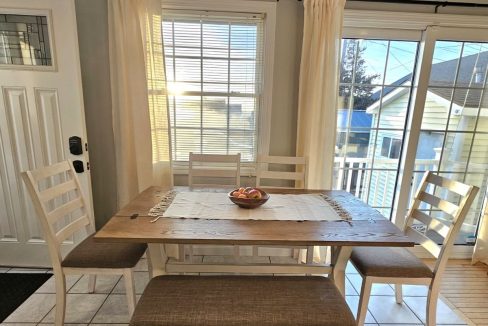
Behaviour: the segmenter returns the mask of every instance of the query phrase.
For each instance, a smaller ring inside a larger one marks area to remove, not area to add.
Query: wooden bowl
[[[256,208],[266,203],[269,198],[269,195],[264,191],[260,189],[256,188],[254,189],[258,190],[261,194],[263,196],[259,199],[245,198],[237,198],[232,196],[233,192],[238,190],[239,189],[232,190],[234,191],[229,192],[228,196],[231,201],[235,204],[242,208],[253,209],[251,208]]]

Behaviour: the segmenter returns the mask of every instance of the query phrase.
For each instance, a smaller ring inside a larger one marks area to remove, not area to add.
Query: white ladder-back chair
[[[395,284],[396,299],[397,303],[402,303],[402,284],[419,285],[429,286],[426,310],[426,320],[428,326],[436,326],[436,309],[442,274],[445,269],[451,249],[472,203],[479,189],[477,187],[468,185],[439,176],[427,170],[416,193],[412,206],[408,212],[404,227],[404,233],[424,248],[437,259],[433,270],[426,265],[406,248],[397,248],[365,247],[352,249],[351,261],[363,278],[357,317],[357,325],[364,325],[372,284],[377,283]],[[425,213],[421,205],[437,212],[451,217],[451,221],[446,219],[442,220]],[[442,245],[439,245],[429,237],[434,233],[436,238],[443,238]],[[437,194],[442,194],[443,199]],[[451,198],[457,198],[456,202]]]
[[[188,184],[190,189],[199,188],[223,188],[231,190],[240,187],[240,165],[241,155],[240,153],[228,155],[214,154],[196,154],[190,151],[189,156],[189,161]],[[179,259],[184,262],[186,255],[186,247],[188,250],[190,261],[193,261],[194,245],[179,245]],[[233,246],[234,256],[237,257],[241,254],[239,246]],[[206,182],[197,182],[202,179]]]
[[[190,151],[189,156],[189,167],[188,182],[190,189],[197,187],[207,187],[232,188],[234,189],[239,187],[240,183],[240,153],[233,155],[203,154],[196,154]],[[197,183],[198,179],[208,179],[219,180],[219,182]]]
[[[256,175],[256,187],[264,189],[270,188],[289,189],[306,189],[306,180],[307,166],[305,157],[282,156],[258,155]],[[301,253],[306,250],[307,252],[306,263],[311,263],[313,259],[313,247],[308,248],[306,247],[287,247],[287,249],[293,249],[293,255],[300,263],[302,259]],[[277,167],[284,167],[288,168],[293,167],[293,171],[276,171],[269,168],[270,164]],[[293,186],[273,185],[269,183],[273,181],[283,181],[293,183]],[[259,248],[266,248],[262,246],[253,246],[253,256],[259,256]]]
[[[129,314],[133,313],[136,301],[132,268],[135,266],[147,248],[146,244],[103,243],[94,241],[93,236],[95,232],[94,221],[86,205],[76,173],[70,161],[64,161],[57,164],[21,173],[31,197],[44,233],[52,262],[56,288],[56,305],[55,324],[59,326],[64,324],[66,305],[66,275],[79,274],[89,274],[89,292],[95,292],[97,274],[115,274],[124,276],[128,304]],[[88,236],[68,253],[64,258],[60,248],[63,241],[69,239],[83,228]]]
[[[306,159],[305,157],[278,156],[260,155],[259,154],[257,163],[256,182],[257,187],[266,189],[267,188],[279,188],[306,189],[306,174],[307,170]],[[267,185],[266,181],[270,181],[271,180],[277,180],[294,182],[293,187]],[[273,171],[269,169],[269,164],[272,164],[280,166],[293,166],[295,170],[290,172],[286,171]]]

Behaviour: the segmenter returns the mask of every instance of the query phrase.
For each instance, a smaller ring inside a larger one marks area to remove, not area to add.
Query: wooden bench
[[[189,325],[224,326],[258,325],[262,326],[275,325],[298,325],[351,326],[356,325],[355,320],[344,299],[330,279],[318,276],[229,276],[225,275],[207,276],[172,275],[153,278],[149,283],[138,303],[130,324],[132,326],[169,325]]]

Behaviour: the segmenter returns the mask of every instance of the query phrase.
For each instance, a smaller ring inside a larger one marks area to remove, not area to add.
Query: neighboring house
[[[465,131],[488,131],[488,94],[483,97],[483,85],[488,62],[488,52],[483,52],[478,55],[467,56],[462,58],[457,79],[456,75],[459,59],[433,64],[424,110],[415,170],[437,169],[442,151],[442,170],[465,173],[467,161],[469,156],[469,172],[484,173],[482,186],[486,187],[488,167],[488,134],[476,134],[472,146],[472,134],[458,132]],[[372,125],[381,128],[397,129],[400,131],[380,130],[376,139],[375,168],[396,168],[400,154],[408,106],[410,88],[397,86],[410,86],[412,75],[408,75],[394,83],[393,87],[385,87],[380,110],[380,92],[373,94],[378,100],[367,108],[366,112],[372,115]],[[394,192],[396,173],[380,173],[371,174],[371,188],[368,195],[368,203],[374,206],[385,206],[392,202]],[[467,177],[466,182],[480,185],[480,174]],[[370,152],[374,147],[375,137],[370,136]],[[446,124],[447,133],[443,147]],[[373,157],[373,153],[369,152],[368,157]]]
[[[345,153],[347,157],[367,157],[368,146],[370,142],[370,130],[373,116],[365,111],[354,110],[353,112],[346,109],[338,109],[337,131],[338,129],[336,147],[337,145],[336,152],[341,158]],[[346,130],[347,126],[350,126],[350,131],[348,136]],[[346,137],[348,137],[347,147],[346,144]],[[352,115],[348,115],[350,111]]]
[[[368,155],[368,148],[370,141],[370,130],[373,116],[365,111],[356,110],[338,109],[337,127],[336,158],[341,158],[340,162],[336,161],[341,169],[338,171],[344,171],[344,168],[353,168],[360,164],[353,161],[358,158],[361,163]],[[342,176],[336,176],[336,179],[343,184],[336,186],[340,189],[346,189],[346,183],[350,182],[349,187],[355,189],[362,186],[362,173],[359,173],[359,169],[349,170],[351,174],[350,178],[345,178]],[[348,134],[346,126],[351,126]],[[347,158],[347,163],[344,159]]]

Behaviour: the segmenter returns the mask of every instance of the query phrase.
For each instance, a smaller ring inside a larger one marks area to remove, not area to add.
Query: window
[[[52,61],[48,28],[48,21],[47,16],[42,16],[14,14],[0,14],[0,65],[38,66],[52,66]]]
[[[382,156],[393,159],[397,159],[400,157],[401,141],[400,139],[396,139],[388,137],[383,137],[381,152],[381,156]]]
[[[189,152],[212,154],[228,154],[241,153],[242,161],[252,162],[256,161],[257,149],[258,118],[261,107],[263,56],[263,41],[264,15],[257,14],[203,13],[187,13],[183,11],[165,11],[163,18],[163,34],[172,144],[172,161],[187,161]]]
[[[390,216],[394,200],[396,181],[400,164],[400,156],[402,140],[404,136],[412,90],[412,82],[416,61],[418,44],[416,40],[398,40],[391,37],[381,38],[343,38],[342,44],[340,74],[339,103],[337,115],[337,134],[335,160],[335,188],[349,191],[366,202],[386,216]]]

